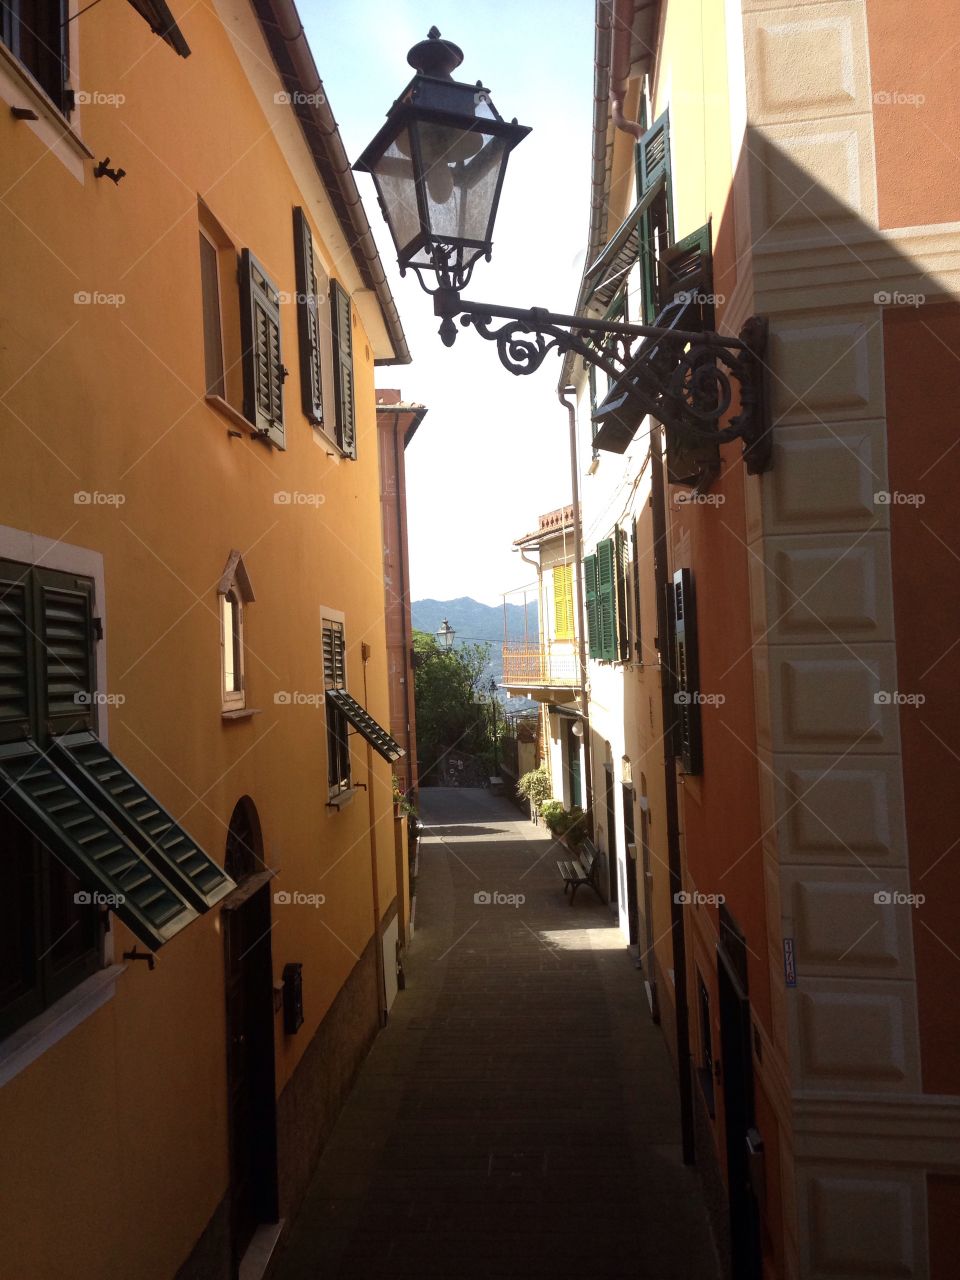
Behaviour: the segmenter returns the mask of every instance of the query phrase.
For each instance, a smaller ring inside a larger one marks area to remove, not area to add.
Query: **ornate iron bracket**
[[[588,364],[605,371],[611,381],[610,391],[595,420],[611,419],[629,439],[648,413],[662,423],[680,445],[743,441],[743,457],[749,473],[766,471],[772,463],[771,431],[767,416],[764,357],[767,333],[766,320],[756,315],[747,321],[737,337],[678,327],[693,308],[682,296],[663,311],[656,326],[633,325],[549,312],[543,308],[520,309],[463,302],[455,288],[442,286],[433,293],[435,313],[441,317],[440,336],[445,345],[452,346],[458,331],[454,320],[496,343],[501,364],[515,375],[528,375],[539,369],[549,352],[575,353]],[[718,424],[734,403],[734,382],[739,389],[739,410],[723,428]]]

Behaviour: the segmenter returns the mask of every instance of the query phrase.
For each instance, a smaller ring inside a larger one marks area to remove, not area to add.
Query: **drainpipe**
[[[679,830],[678,790],[675,761],[667,736],[668,728],[674,721],[676,710],[673,700],[675,685],[669,646],[671,635],[667,603],[670,582],[669,577],[664,474],[662,457],[663,437],[662,427],[651,431],[651,489],[654,565],[657,607],[657,628],[661,678],[661,711],[664,730],[664,769],[672,947],[673,953],[676,1020],[675,1032],[677,1052],[682,1149],[684,1164],[695,1163],[694,1125],[684,918],[682,902],[677,900],[682,888]]]
[[[387,1013],[380,902],[376,832],[376,817],[373,775],[373,753],[371,744],[367,741],[366,746],[368,817],[369,824],[372,885],[372,903],[377,984],[377,1001],[378,1023],[381,1028],[387,1024]],[[364,707],[368,709],[367,666],[371,654],[370,646],[364,642],[361,647],[364,687]],[[397,887],[402,894],[402,886]]]
[[[588,834],[593,837],[593,804],[592,763],[587,676],[586,632],[584,610],[582,525],[581,518],[577,445],[577,422],[574,386],[565,386],[558,394],[559,401],[568,411],[572,501],[573,506],[575,603],[578,641],[577,645],[580,701],[583,726],[584,758],[584,787]]]

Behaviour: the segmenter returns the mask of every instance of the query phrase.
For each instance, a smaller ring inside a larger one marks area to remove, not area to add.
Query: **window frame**
[[[208,301],[207,284],[203,267],[203,250],[201,245],[200,260],[201,300],[204,338],[204,375],[205,395],[227,400],[226,381],[226,356],[223,326],[223,291],[220,264],[221,247],[201,222],[198,231],[200,240],[210,246],[213,254],[213,267],[215,278],[216,296],[214,300],[216,305],[216,332],[219,350],[219,377],[217,386],[212,385],[208,361],[207,338],[207,309]]]
[[[246,636],[246,606],[254,602],[256,597],[241,553],[235,549],[230,552],[222,575],[217,586],[220,639],[220,678],[221,712],[228,717],[247,709]],[[228,643],[226,618],[228,601],[233,600],[233,625],[229,639],[234,661],[234,675],[239,679],[239,689],[227,689],[227,665]]]
[[[56,52],[37,35],[37,42],[55,59],[60,71],[57,84],[47,83],[40,73],[40,69],[30,65],[23,55],[20,36],[21,30],[25,28],[35,35],[22,15],[23,0],[7,0],[0,11],[0,40],[20,70],[30,77],[30,82],[39,89],[67,121],[74,107],[73,94],[69,87],[71,75],[71,50],[70,31],[71,7],[70,0],[55,0],[59,16],[57,27],[60,40],[60,49]],[[38,0],[38,7],[44,1]]]

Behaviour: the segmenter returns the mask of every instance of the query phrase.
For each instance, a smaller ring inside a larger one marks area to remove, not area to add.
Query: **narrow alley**
[[[696,1174],[681,1164],[675,1083],[663,1037],[650,1020],[640,975],[605,905],[584,888],[571,909],[558,875],[553,844],[503,799],[475,789],[425,789],[421,794],[424,834],[420,849],[414,936],[407,962],[406,982],[337,1122],[275,1272],[277,1280],[375,1277],[648,1277],[658,1280],[715,1280],[717,1266]]]

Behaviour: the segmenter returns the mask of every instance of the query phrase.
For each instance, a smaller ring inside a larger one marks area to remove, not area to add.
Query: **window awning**
[[[202,850],[154,797],[92,733],[81,733],[58,738],[51,747],[50,754],[85,795],[100,808],[111,814],[119,828],[198,911],[205,911],[236,888],[233,880]]]
[[[640,243],[640,220],[663,189],[665,180],[662,176],[643,195],[588,269],[584,276],[585,294],[583,305],[598,304],[605,307],[609,306],[633,264],[638,260]]]
[[[43,751],[30,738],[0,747],[0,799],[36,837],[75,874],[86,892],[105,896],[104,902],[145,945],[155,950],[235,888],[234,881],[191,838],[172,816],[91,732],[59,736]]]
[[[343,689],[328,689],[325,694],[328,704],[338,709],[353,726],[374,748],[382,757],[392,763],[404,756],[406,752],[369,714],[364,708]]]
[[[167,43],[182,57],[188,57],[191,51],[165,0],[130,0],[131,5],[146,20],[152,31]]]

